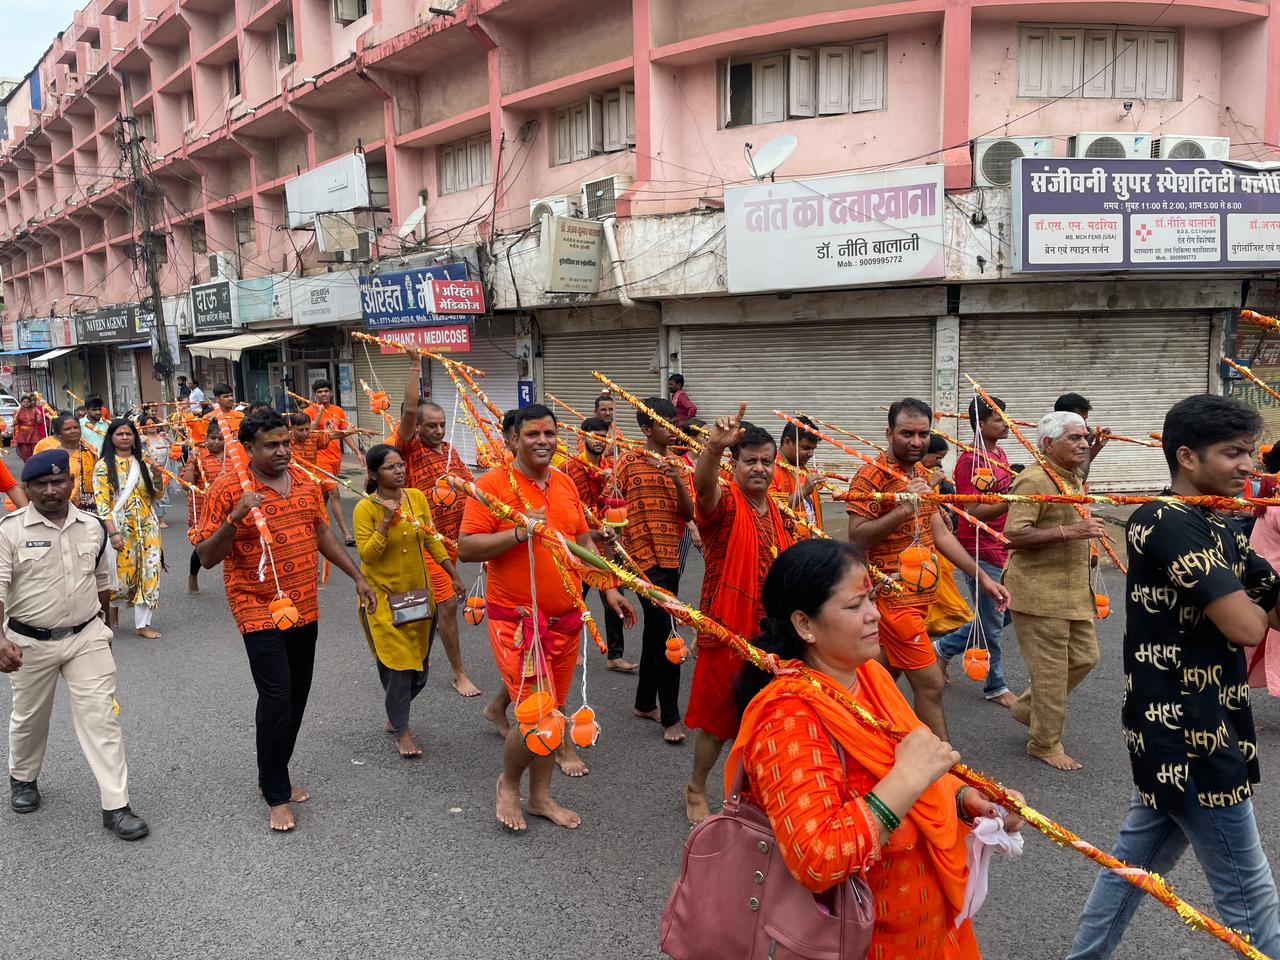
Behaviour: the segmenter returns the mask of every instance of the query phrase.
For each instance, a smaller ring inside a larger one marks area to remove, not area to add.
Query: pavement
[[[0,958],[54,960],[89,958],[369,958],[627,960],[659,957],[658,927],[687,835],[681,792],[693,750],[664,744],[657,725],[631,717],[635,677],[609,672],[594,650],[588,659],[588,694],[604,725],[599,745],[584,753],[592,773],[579,781],[555,774],[556,797],[584,815],[583,827],[571,832],[534,818],[526,835],[507,835],[492,816],[501,741],[480,714],[486,698],[463,700],[451,688],[443,650],[434,650],[431,680],[413,708],[425,759],[402,761],[383,730],[381,692],[369,651],[356,622],[352,585],[338,572],[321,594],[321,625],[314,688],[292,769],[295,782],[313,791],[293,834],[271,834],[256,786],[253,744],[254,691],[239,636],[229,614],[219,570],[201,572],[202,594],[185,594],[188,556],[184,505],[176,502],[165,538],[167,562],[155,642],[122,628],[115,643],[133,805],[152,825],[149,839],[126,845],[101,829],[97,790],[74,737],[67,700],[60,687],[41,784],[42,809],[24,817],[0,807]],[[1120,729],[1122,604],[1099,626],[1103,660],[1073,697],[1065,744],[1086,770],[1061,774],[1024,755],[1025,731],[954,668],[946,705],[954,739],[968,762],[1024,792],[1032,804],[1101,847],[1109,848],[1126,809],[1131,783]],[[1080,856],[1031,833],[1021,861],[993,863],[990,896],[975,925],[986,958],[1042,960],[1064,956],[1096,869]],[[1138,913],[1118,957],[1163,959],[1229,956],[1228,951],[1151,900]],[[1280,762],[1280,703],[1255,693],[1264,783],[1255,801],[1265,846],[1274,861],[1280,829],[1273,763]],[[483,628],[463,625],[463,647],[472,676],[488,696],[499,687]],[[1168,874],[1176,890],[1199,907],[1212,909],[1207,887],[1192,858]],[[1015,643],[1008,643],[1004,667],[1015,690],[1027,677]],[[702,566],[695,553],[681,594],[695,600]],[[628,634],[628,656],[639,654],[639,629]],[[0,682],[0,712],[9,710],[9,686]],[[1113,574],[1108,589],[1119,598],[1124,584]]]

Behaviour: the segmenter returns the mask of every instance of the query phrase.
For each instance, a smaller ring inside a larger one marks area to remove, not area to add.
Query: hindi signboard
[[[451,315],[479,315],[485,312],[484,292],[483,283],[477,280],[443,280],[433,279],[429,286],[431,312],[436,314]]]
[[[543,218],[541,225],[541,248],[543,252],[545,277],[545,292],[556,293],[593,294],[599,292],[604,226],[598,221],[551,215]]]
[[[361,276],[359,281],[364,316],[367,325],[371,330],[436,325],[454,325],[467,321],[466,317],[434,314],[431,310],[430,281],[435,280],[466,280],[467,268],[463,261],[441,265]]]
[[[1280,268],[1280,166],[1201,160],[1101,160],[1085,158],[1034,160],[1018,159],[1013,182],[1014,250],[1015,270],[1026,272],[1053,272],[1258,269]]]
[[[191,291],[193,332],[197,336],[232,332],[238,323],[237,315],[238,305],[236,298],[233,294],[231,281],[223,280],[207,284],[192,286]]]
[[[944,277],[944,171],[940,164],[866,173],[725,188],[729,293],[749,293],[776,290],[838,287]]]

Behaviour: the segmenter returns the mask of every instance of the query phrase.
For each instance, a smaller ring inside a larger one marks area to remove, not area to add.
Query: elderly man
[[[1101,519],[1079,516],[1071,505],[1044,503],[1015,503],[1010,506],[1004,530],[1010,549],[1004,580],[1011,596],[1010,608],[1019,643],[1030,674],[1030,686],[1011,707],[1015,719],[1031,727],[1027,752],[1058,770],[1079,770],[1082,765],[1067,755],[1061,741],[1069,694],[1089,673],[1100,657],[1093,622],[1095,614],[1094,595],[1090,580],[1092,559],[1090,541],[1105,536]],[[1056,411],[1045,416],[1038,425],[1037,438],[1043,462],[1027,468],[1014,483],[1009,493],[1021,495],[1055,494],[1059,491],[1049,471],[1064,481],[1067,492],[1082,490],[1090,453],[1090,436],[1085,420],[1076,413]]]

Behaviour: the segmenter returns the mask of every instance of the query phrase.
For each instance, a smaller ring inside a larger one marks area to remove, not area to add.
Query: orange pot
[[[992,488],[994,481],[994,476],[992,468],[976,468],[973,473],[972,481],[976,490],[982,493],[988,492]]]
[[[672,663],[678,665],[684,662],[688,656],[688,649],[683,638],[679,634],[674,634],[667,640],[665,654],[668,660]]]
[[[377,391],[372,394],[370,398],[371,409],[375,414],[379,414],[389,409],[391,405],[390,399],[385,391]]]
[[[483,597],[471,596],[466,598],[466,604],[464,610],[464,618],[466,622],[472,625],[478,625],[483,621],[485,614],[485,601]]]
[[[964,651],[963,660],[963,667],[966,674],[969,678],[978,681],[985,680],[988,676],[990,667],[989,658],[989,651],[985,648],[970,648]]]
[[[1096,615],[1097,619],[1106,619],[1109,615],[1111,611],[1110,598],[1104,594],[1095,593],[1094,597],[1095,601]]]
[[[183,454],[183,448],[181,444],[172,444],[169,450],[169,459],[175,461],[181,461]]]
[[[519,729],[526,748],[536,756],[549,756],[557,750],[563,741],[565,718],[557,711],[553,711],[536,723],[521,724]]]
[[[596,745],[600,732],[600,726],[596,719],[595,711],[585,705],[572,715],[570,735],[573,742],[580,747],[586,748]]]
[[[447,508],[452,506],[458,501],[458,493],[445,477],[440,477],[432,489],[430,501],[434,507]]]
[[[899,578],[904,587],[913,592],[925,592],[936,587],[940,575],[938,562],[933,553],[922,546],[914,545],[903,550],[899,555]]]
[[[608,507],[604,513],[604,522],[606,526],[617,528],[625,526],[628,522],[627,515],[627,511],[625,507]]]
[[[528,695],[517,704],[514,711],[515,718],[523,724],[532,724],[539,721],[551,713],[556,706],[550,693],[545,690],[536,690]]]
[[[274,625],[280,630],[288,630],[298,625],[301,618],[300,613],[290,598],[281,596],[275,599],[269,604],[269,611]]]

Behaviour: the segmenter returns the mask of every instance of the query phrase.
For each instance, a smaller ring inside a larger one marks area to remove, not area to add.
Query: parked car
[[[17,398],[8,394],[0,393],[0,417],[3,417],[6,427],[11,427],[13,417],[19,407],[19,402]]]

